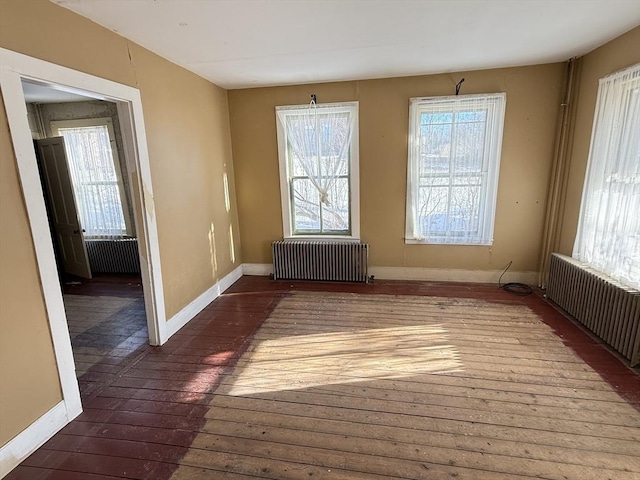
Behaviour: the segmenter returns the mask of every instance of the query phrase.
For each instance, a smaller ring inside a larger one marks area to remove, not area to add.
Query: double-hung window
[[[285,238],[299,238],[304,236],[323,237],[358,238],[359,234],[358,140],[358,102],[276,107],[278,148],[279,156],[284,233]]]
[[[51,129],[54,135],[63,136],[67,159],[80,221],[86,237],[101,238],[113,238],[124,237],[132,232],[125,200],[125,195],[117,152],[113,127],[111,118],[96,118],[83,120],[51,121]]]
[[[573,257],[626,284],[640,288],[640,63],[602,79],[599,84],[587,170],[584,186],[577,234],[573,253]]]
[[[446,97],[412,98],[410,102],[406,234],[406,243],[468,244],[485,245],[492,244],[499,167],[506,97],[504,93],[484,95],[466,95]]]

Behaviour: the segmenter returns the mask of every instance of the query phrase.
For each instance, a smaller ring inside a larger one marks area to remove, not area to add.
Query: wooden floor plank
[[[12,480],[118,480],[123,477],[110,476],[92,473],[80,472],[75,472],[60,470],[52,470],[48,468],[28,467],[30,466],[20,465],[10,473]]]
[[[434,372],[439,376],[450,375],[460,377],[538,385],[564,387],[605,392],[610,392],[611,388],[599,378],[596,373],[579,378],[572,374],[559,369],[553,370],[538,369],[513,365],[505,367],[498,365],[479,365],[457,361],[457,364],[444,364],[444,368],[438,369],[439,364],[433,364]],[[292,371],[299,372],[301,376],[306,372],[317,372],[319,367],[332,368],[340,368],[341,361],[350,362],[352,358],[333,358],[305,360],[305,363],[294,361],[297,365],[290,367]],[[403,370],[397,361],[395,367],[391,370],[383,365],[371,365],[366,368],[372,373],[372,377],[379,376],[393,378],[395,373],[399,374],[404,373],[411,374],[422,373],[420,365],[411,365]],[[625,374],[615,374],[608,377],[618,383],[620,390],[638,391],[634,376]],[[271,370],[276,364],[285,363],[284,359],[279,362],[262,364],[248,359],[238,361],[238,367],[243,368],[249,366],[254,370]],[[386,364],[388,366],[392,364],[390,359]],[[361,377],[354,375],[354,381]]]
[[[437,447],[491,454],[507,455],[527,459],[532,459],[588,466],[603,469],[619,470],[626,460],[628,470],[640,473],[640,458],[629,459],[619,453],[599,452],[577,448],[542,445],[519,439],[506,440],[490,437],[481,437],[473,435],[458,435],[435,430],[425,434],[424,424],[422,429],[365,423],[327,418],[320,419],[301,416],[262,412],[256,412],[252,415],[245,410],[225,408],[210,411],[212,418],[203,426],[202,431],[221,435],[239,436],[248,432],[258,432],[258,438],[272,427],[300,430],[313,434],[318,432],[360,438],[364,444],[370,439],[406,443],[421,448]]]
[[[297,452],[325,459],[320,465],[334,468],[338,463],[329,463],[348,453],[354,467],[369,472],[391,475],[400,474],[412,462],[428,462],[442,467],[453,466],[476,471],[477,478],[489,478],[493,475],[505,473],[520,476],[562,479],[582,470],[583,480],[600,480],[614,471],[618,480],[635,480],[639,471],[630,472],[619,469],[591,467],[586,469],[581,464],[571,464],[565,461],[553,461],[519,457],[511,453],[503,454],[492,451],[491,455],[471,450],[460,449],[455,445],[439,446],[432,442],[427,445],[383,439],[358,437],[348,434],[336,434],[276,427],[247,428],[244,424],[237,424],[239,428],[220,433],[216,432],[198,435],[191,447],[207,449],[212,448],[239,453],[245,452],[255,454],[263,449],[268,449],[268,458],[292,459]],[[387,464],[395,470],[380,468],[380,464]],[[375,465],[374,469],[364,465]]]
[[[531,417],[538,417],[551,421],[555,420],[581,422],[603,426],[619,426],[631,429],[627,433],[637,434],[640,439],[640,420],[634,409],[627,408],[624,412],[603,411],[591,408],[587,418],[584,409],[568,408],[561,406],[548,406],[526,402],[516,402],[507,397],[497,401],[484,398],[476,398],[434,393],[391,390],[369,388],[370,381],[362,383],[367,387],[358,385],[336,385],[319,388],[305,388],[299,397],[285,398],[285,401],[293,401],[306,404],[310,397],[315,404],[319,402],[333,402],[332,396],[339,399],[341,405],[363,405],[381,412],[388,403],[379,403],[373,404],[373,400],[395,404],[397,411],[409,411],[416,412],[414,405],[427,405],[431,407],[448,407],[454,409],[470,410],[476,412],[499,412],[506,415],[514,415],[534,421],[541,421]],[[229,388],[233,391],[239,387],[249,388],[254,393],[251,398],[272,398],[269,394],[279,387],[276,381],[261,389],[259,385],[230,384]],[[282,382],[279,390],[292,390],[290,382]],[[225,392],[218,390],[219,394]]]
[[[152,426],[141,426],[124,424],[107,424],[100,422],[87,422],[77,421],[71,423],[63,429],[60,433],[68,436],[74,435],[87,438],[90,437],[107,438],[117,440],[140,442],[154,443],[186,448],[190,446],[194,435],[193,431],[164,428]]]
[[[79,340],[74,351],[82,387],[84,412],[7,476],[7,480],[110,480],[118,478],[154,480],[245,479],[297,480],[304,478],[357,480],[406,479],[530,480],[537,477],[552,480],[634,480],[640,477],[640,377],[539,296],[516,297],[490,285],[444,284],[425,282],[380,282],[370,285],[270,281],[264,278],[243,277],[161,347],[151,347],[123,310],[121,321],[106,320],[106,305],[109,288],[108,280],[69,292],[84,312],[71,327],[71,335]],[[143,297],[130,286],[112,288],[123,295],[115,302],[124,309]]]
[[[200,462],[207,463],[210,452],[223,452],[260,458],[263,462],[278,461],[291,462],[303,460],[305,464],[331,470],[341,469],[358,474],[366,474],[389,478],[400,478],[407,479],[430,478],[444,474],[462,478],[474,478],[478,480],[489,480],[495,478],[496,472],[482,468],[457,465],[452,449],[447,451],[453,455],[432,455],[431,451],[418,452],[415,458],[407,460],[398,456],[374,455],[343,451],[331,448],[308,447],[295,435],[291,436],[293,443],[289,444],[245,438],[200,434],[196,438],[184,461],[193,464]],[[500,471],[501,478],[510,479],[521,479],[529,477]]]
[[[155,443],[98,437],[88,437],[64,434],[59,434],[45,444],[41,449],[62,452],[73,452],[112,457],[117,458],[116,463],[120,462],[120,459],[130,459],[171,463],[177,463],[184,455],[186,449],[179,449],[172,445],[166,445]]]
[[[224,470],[215,470],[204,468],[193,467],[185,465],[180,465],[171,478],[173,480],[201,480],[210,479],[233,480],[254,480],[257,478],[265,478],[264,476],[248,475],[230,472],[226,466]]]
[[[176,471],[172,480],[180,479],[182,466],[195,467],[204,473],[203,478],[215,478],[219,471],[238,473],[264,479],[281,480],[299,480],[305,478],[310,478],[324,480],[391,480],[404,477],[372,474],[337,468],[328,468],[311,464],[303,458],[296,462],[268,458],[252,455],[242,455],[212,450],[206,450],[193,448],[187,454]],[[432,475],[428,477],[437,480],[451,479],[451,476],[439,475]],[[428,472],[429,467],[425,465],[423,469]]]
[[[552,446],[563,446],[570,445],[575,448],[612,453],[617,453],[636,458],[640,447],[635,439],[620,439],[576,433],[552,431],[538,428],[525,428],[514,426],[480,422],[470,419],[454,419],[437,416],[416,416],[406,413],[373,412],[369,410],[306,404],[305,405],[277,400],[250,399],[242,397],[217,397],[214,405],[223,408],[236,408],[244,410],[248,417],[256,411],[321,419],[339,419],[361,424],[382,425],[433,432],[451,433],[457,435],[467,435],[484,436],[498,439],[523,441]],[[223,419],[219,412],[212,410],[207,415]]]
[[[42,468],[46,467],[55,470],[70,472],[78,476],[82,474],[94,474],[139,480],[144,480],[148,478],[150,473],[158,467],[158,463],[153,461],[145,461],[101,455],[97,455],[67,451],[54,451],[41,448],[24,461],[22,465]]]
[[[520,403],[528,405],[541,405],[554,406],[570,409],[601,411],[616,413],[634,413],[627,402],[615,393],[590,390],[580,390],[556,386],[530,385],[521,383],[478,380],[470,376],[457,376],[444,374],[430,375],[427,382],[420,376],[397,378],[377,378],[366,383],[366,389],[381,390],[383,394],[390,390],[411,393],[419,393]],[[252,380],[226,373],[220,383],[219,391],[223,392],[230,387],[249,386],[259,390],[294,388],[296,383],[302,388],[305,382],[309,383],[309,370],[289,371],[288,379],[286,374],[274,374],[270,369],[259,369],[261,378]],[[356,390],[362,381],[361,377],[344,374],[338,379],[335,375],[313,372],[313,378],[325,389],[331,389],[333,385],[347,382],[354,383]]]
[[[409,391],[431,391],[435,393],[440,389],[453,395],[463,389],[462,396],[469,396],[469,388],[477,394],[486,391],[488,396],[494,395],[501,396],[513,393],[523,395],[528,398],[548,398],[551,402],[555,399],[567,408],[577,404],[576,408],[582,408],[579,402],[583,400],[595,402],[603,402],[598,409],[602,408],[607,410],[621,405],[626,412],[629,402],[610,389],[599,391],[579,389],[556,385],[544,385],[486,380],[481,380],[471,376],[441,375],[430,376],[429,383],[416,381],[409,378],[402,378],[390,380],[380,379],[378,383],[387,384],[388,388],[395,389],[405,389]],[[126,374],[126,376],[147,375],[153,379],[152,371],[169,372],[206,372],[211,368],[207,365],[192,363],[169,363],[151,362],[147,360],[139,362],[137,369]],[[220,384],[234,383],[240,380],[228,380],[229,373],[223,372],[224,378]],[[263,374],[266,378],[275,376],[268,369],[264,369]],[[345,370],[342,375],[350,377],[349,371]],[[304,368],[294,370],[304,374]],[[358,377],[353,376],[353,382],[357,381]],[[281,374],[276,374],[275,378],[281,378]],[[261,368],[254,364],[253,368]]]

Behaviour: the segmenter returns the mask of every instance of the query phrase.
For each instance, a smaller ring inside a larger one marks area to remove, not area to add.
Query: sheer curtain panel
[[[285,219],[285,226],[290,228],[292,235],[353,235],[352,200],[352,186],[353,162],[356,158],[353,146],[357,121],[357,102],[348,103],[298,106],[285,106],[276,108],[278,128],[279,155],[285,182],[281,187],[288,190],[287,205],[283,205],[283,210],[289,212]]]
[[[587,170],[583,192],[578,229],[573,253],[573,257],[586,263],[595,269],[633,287],[640,288],[640,63],[629,68],[601,79],[598,92]]]
[[[106,125],[72,128],[59,128],[58,133],[64,138],[69,167],[77,206],[85,237],[111,239],[124,237],[127,233],[127,228],[125,220],[118,176],[116,170],[108,129]]]
[[[493,243],[493,231],[506,96],[504,93],[482,95],[465,95],[445,97],[412,98],[410,102],[406,237],[406,243],[429,243],[489,245]]]

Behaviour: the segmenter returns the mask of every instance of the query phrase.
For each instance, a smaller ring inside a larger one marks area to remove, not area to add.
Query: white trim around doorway
[[[157,226],[145,129],[140,93],[138,89],[0,48],[0,83],[31,233],[50,327],[57,367],[59,374],[65,412],[55,416],[70,421],[82,412],[82,408],[70,339],[44,200],[31,133],[28,123],[26,106],[21,81],[27,80],[68,92],[77,93],[94,98],[116,102],[121,119],[126,159],[132,173],[137,176],[138,189],[134,193],[144,214],[135,216],[139,242],[144,242],[146,257],[140,258],[150,345],[161,345],[168,339]]]

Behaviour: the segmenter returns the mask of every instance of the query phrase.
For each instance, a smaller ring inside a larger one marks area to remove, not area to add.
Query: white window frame
[[[301,234],[296,234],[293,229],[290,173],[290,162],[288,153],[286,132],[282,122],[278,121],[278,114],[288,114],[295,115],[297,111],[309,108],[309,104],[300,105],[280,106],[276,107],[276,117],[281,199],[283,227],[283,239],[341,240],[346,241],[360,241],[360,227],[359,152],[358,117],[359,103],[355,101],[326,104],[320,104],[315,108],[339,108],[350,113],[353,117],[354,127],[351,139],[349,165],[350,211],[350,234],[311,234],[307,233]]]
[[[488,94],[428,97],[415,97],[410,99],[407,174],[407,184],[405,244],[482,245],[492,245],[494,229],[500,162],[506,102],[506,93],[501,93]],[[487,124],[492,118],[494,123],[492,127],[488,128],[485,137],[485,145],[482,176],[482,199],[480,207],[480,221],[478,235],[463,241],[457,241],[453,238],[442,236],[421,237],[414,217],[419,200],[420,133],[420,118],[422,113],[434,111],[432,106],[451,105],[452,112],[464,110],[464,102],[479,99],[492,100],[487,103],[487,110],[494,110],[488,115]],[[494,134],[490,135],[491,130]]]
[[[117,145],[115,138],[115,133],[113,125],[113,121],[111,117],[102,117],[98,118],[65,120],[56,120],[48,122],[53,136],[62,136],[59,132],[60,129],[71,128],[96,127],[103,126],[107,128],[117,182],[121,203],[125,225],[125,230],[121,236],[133,236],[133,230],[129,212],[130,212],[121,169]],[[85,235],[85,238],[101,238],[104,236],[99,234],[97,235]]]

